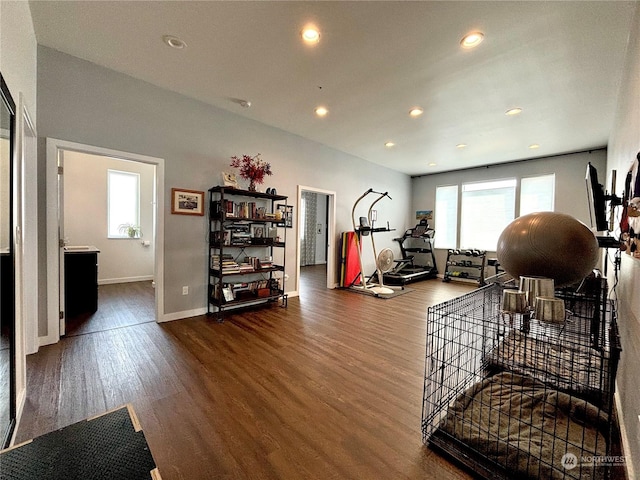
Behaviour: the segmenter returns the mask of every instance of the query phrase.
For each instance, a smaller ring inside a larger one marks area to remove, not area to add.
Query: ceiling
[[[608,144],[635,2],[621,1],[548,2],[366,1],[311,2],[229,1],[133,1],[30,1],[37,43],[109,68],[406,174],[417,175],[598,148]],[[311,47],[301,42],[300,31],[309,22],[320,28],[320,41]],[[460,39],[472,30],[484,32],[484,41],[475,49],[462,49]],[[178,36],[188,46],[174,50],[161,41],[164,34]],[[328,107],[329,115],[320,119],[313,113],[318,104]],[[424,114],[414,119],[407,114],[414,105],[424,108]],[[504,113],[515,106],[524,109],[520,115],[508,116]],[[250,100],[251,108],[243,108],[238,100]],[[384,147],[389,140],[396,146]]]

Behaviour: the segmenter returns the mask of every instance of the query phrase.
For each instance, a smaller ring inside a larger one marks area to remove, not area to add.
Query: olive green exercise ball
[[[497,248],[498,261],[504,270],[516,279],[522,276],[539,276],[553,279],[556,287],[576,283],[591,273],[600,258],[599,246],[595,235],[586,225],[569,215],[552,212],[540,212],[522,216],[514,220],[504,229],[499,238]]]

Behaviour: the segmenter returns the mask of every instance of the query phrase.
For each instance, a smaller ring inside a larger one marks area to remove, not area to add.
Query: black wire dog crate
[[[583,291],[557,290],[555,296],[563,299],[569,312],[562,323],[541,322],[530,314],[507,314],[501,311],[503,291],[509,283],[493,283],[462,296],[429,308],[427,315],[427,338],[422,420],[423,442],[451,456],[484,478],[589,479],[609,478],[610,469],[604,460],[611,455],[614,422],[613,399],[616,372],[621,350],[613,303],[607,299],[607,282],[599,278]]]

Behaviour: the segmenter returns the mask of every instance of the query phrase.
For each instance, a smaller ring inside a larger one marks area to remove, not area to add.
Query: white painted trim
[[[58,274],[59,269],[58,226],[58,211],[57,160],[59,151],[66,150],[151,164],[156,166],[156,183],[154,189],[155,200],[153,241],[155,246],[154,276],[156,283],[155,306],[156,320],[161,321],[164,317],[164,159],[160,158],[77,143],[51,138],[46,138],[46,154],[47,210],[46,214],[47,224],[47,263],[50,268],[47,269],[47,335],[39,339],[40,345],[47,345],[59,341],[59,301],[58,294],[60,289]]]
[[[207,314],[207,308],[200,308],[196,309],[166,314],[160,319],[158,321],[159,323],[177,320],[193,317],[199,316]]]
[[[40,347],[57,343],[58,342],[60,338],[58,333],[57,331],[49,335],[43,336],[38,337],[38,342]],[[58,326],[56,322],[56,327]],[[49,290],[49,288],[46,289]]]
[[[26,399],[26,387],[17,393],[16,404],[16,423],[9,443],[9,447],[12,447],[15,443],[16,436],[19,428]]]
[[[22,92],[19,92],[19,106],[17,112],[16,123],[19,127],[20,138],[17,144],[19,151],[19,160],[22,165],[22,238],[23,264],[22,284],[23,298],[22,304],[23,319],[24,351],[26,355],[36,353],[39,347],[38,340],[38,313],[39,309],[38,286],[38,236],[37,215],[38,207],[36,199],[38,190],[37,169],[37,131],[26,106]],[[33,155],[28,155],[32,151]]]
[[[154,275],[147,275],[145,276],[127,277],[119,278],[103,279],[98,281],[98,285],[104,285],[125,283],[129,283],[145,281],[150,281],[154,280]]]
[[[614,399],[616,410],[619,420],[619,425],[622,447],[622,452],[625,457],[625,465],[628,479],[636,479],[632,456],[629,447],[629,438],[626,431],[625,424],[621,402],[618,392],[618,387],[616,381],[616,391],[614,394]],[[630,420],[635,422],[635,417]],[[633,411],[631,415],[635,416]]]
[[[295,234],[296,242],[296,287],[295,296],[297,296],[300,289],[300,229],[301,213],[300,209],[302,192],[307,191],[327,195],[329,199],[329,205],[327,210],[328,218],[328,229],[327,236],[328,240],[327,249],[327,288],[331,289],[336,287],[337,284],[334,279],[336,278],[336,247],[333,243],[339,241],[336,237],[336,206],[337,200],[335,191],[326,190],[308,186],[298,185],[297,192],[297,226]]]

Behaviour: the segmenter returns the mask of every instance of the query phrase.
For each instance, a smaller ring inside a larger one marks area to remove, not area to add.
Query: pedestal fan
[[[392,250],[388,248],[384,248],[377,256],[376,265],[376,271],[378,279],[378,285],[369,287],[375,294],[389,294],[394,293],[394,289],[384,286],[383,280],[383,274],[391,270],[394,264],[394,256]],[[374,253],[375,251],[375,244],[374,246]]]

